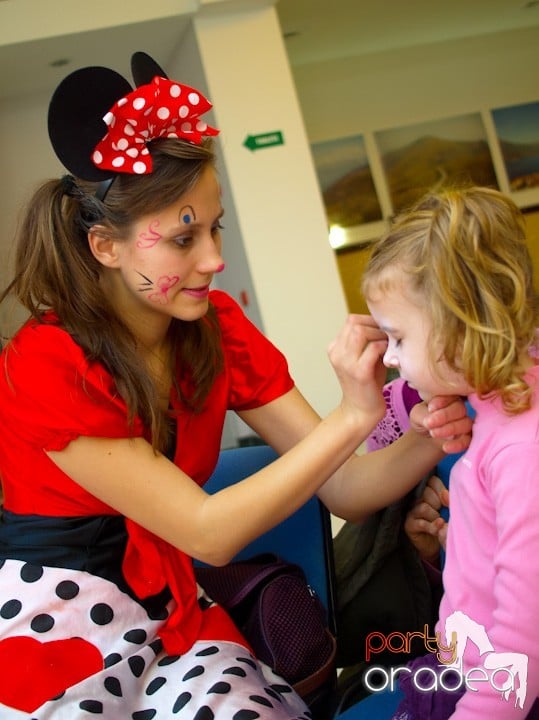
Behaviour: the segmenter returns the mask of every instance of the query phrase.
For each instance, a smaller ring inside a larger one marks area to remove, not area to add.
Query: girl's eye
[[[219,222],[218,222],[213,226],[212,227],[212,234],[218,233],[220,231],[224,229],[224,226]]]
[[[399,339],[395,339],[395,347],[397,347],[397,348],[401,346],[402,341],[399,337]]]

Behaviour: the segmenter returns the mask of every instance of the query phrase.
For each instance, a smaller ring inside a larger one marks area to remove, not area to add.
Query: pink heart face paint
[[[154,302],[157,302],[161,304],[166,304],[168,301],[168,291],[177,284],[179,280],[179,276],[170,276],[166,275],[159,278],[157,281],[158,292],[153,293],[149,295],[149,299]]]
[[[137,273],[142,277],[142,282],[140,283],[139,292],[146,292],[152,290],[154,291],[147,295],[149,300],[163,305],[168,302],[168,291],[179,282],[180,278],[176,276],[165,275],[157,279],[155,283],[148,277],[141,273]]]

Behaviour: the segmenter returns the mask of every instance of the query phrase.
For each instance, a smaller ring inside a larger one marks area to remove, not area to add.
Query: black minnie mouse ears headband
[[[131,68],[136,88],[132,88],[128,81],[115,71],[104,67],[88,67],[73,72],[62,81],[52,96],[48,114],[48,130],[53,149],[64,166],[73,174],[87,181],[112,180],[118,173],[145,174],[152,172],[152,159],[147,146],[149,142],[158,138],[176,137],[199,145],[204,136],[216,136],[219,132],[199,118],[213,106],[198,90],[169,79],[157,63],[145,53],[137,52],[131,58]]]

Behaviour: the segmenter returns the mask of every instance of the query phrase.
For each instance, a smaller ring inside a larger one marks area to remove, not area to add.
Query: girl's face
[[[140,218],[133,226],[128,237],[115,244],[117,254],[116,271],[109,286],[113,302],[123,315],[133,319],[158,315],[185,320],[197,320],[207,312],[209,288],[214,275],[225,268],[221,253],[221,218],[223,214],[220,189],[214,169],[208,166],[193,188],[163,210]]]
[[[471,390],[460,373],[453,371],[442,358],[436,360],[435,373],[429,360],[432,342],[430,339],[431,321],[425,307],[427,301],[406,287],[406,282],[400,282],[387,291],[376,292],[368,304],[369,310],[382,331],[388,335],[388,345],[383,361],[387,367],[396,369],[409,385],[417,390],[423,400],[428,401],[436,395],[467,395]],[[433,357],[441,357],[435,353]]]

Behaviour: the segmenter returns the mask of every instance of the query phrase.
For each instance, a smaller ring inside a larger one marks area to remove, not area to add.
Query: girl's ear
[[[117,244],[110,234],[107,228],[101,225],[93,225],[88,232],[88,242],[90,250],[95,258],[105,267],[115,268],[119,266],[119,256],[117,250]]]

